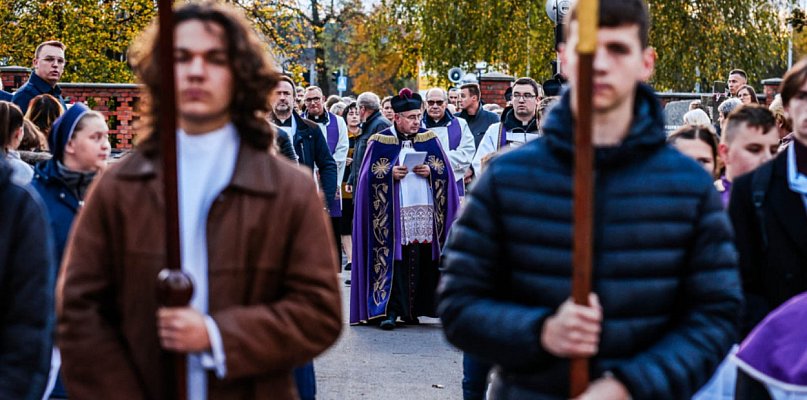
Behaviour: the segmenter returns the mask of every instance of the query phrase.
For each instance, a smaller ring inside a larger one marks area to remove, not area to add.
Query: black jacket
[[[289,137],[285,130],[276,128],[276,140],[279,151],[280,154],[291,161],[297,163],[298,159],[293,146]]]
[[[392,125],[390,121],[385,118],[379,111],[376,111],[370,115],[362,125],[362,132],[356,139],[353,160],[351,164],[351,171],[347,183],[348,185],[355,186],[357,179],[366,150],[368,139],[374,134],[383,131]]]
[[[666,145],[662,111],[650,87],[639,86],[631,132],[618,147],[596,149],[596,167],[593,286],[605,311],[598,354],[591,361],[591,380],[610,370],[627,388],[635,400],[688,399],[705,383],[735,340],[741,295],[731,228],[711,179],[695,162]],[[495,159],[471,191],[447,244],[439,309],[448,340],[465,351],[499,365],[497,393],[506,399],[568,398],[568,361],[549,354],[539,343],[544,322],[571,294],[573,123],[567,94],[548,116],[544,129],[545,135]]]
[[[480,102],[478,111],[476,115],[469,115],[467,111],[463,110],[456,115],[466,120],[473,135],[474,136],[475,146],[478,147],[480,142],[481,141],[490,125],[500,121],[500,118],[494,113],[486,110],[482,108],[482,103]]]
[[[764,316],[790,298],[807,290],[807,214],[800,194],[790,190],[787,175],[787,151],[783,151],[773,160],[749,174],[739,177],[734,181],[729,206],[729,213],[736,232],[736,243],[740,257],[740,267],[746,302],[743,315],[743,334],[747,334]],[[754,176],[765,172],[772,173],[762,205],[764,223],[768,246],[763,245],[760,222],[757,216],[752,197],[752,184]],[[773,171],[764,171],[771,167]]]
[[[337,186],[337,170],[336,163],[329,150],[326,140],[321,131],[318,125],[301,117],[295,112],[292,114],[296,124],[296,131],[293,136],[293,145],[300,164],[305,165],[313,170],[315,166],[318,167],[320,183],[326,203],[336,195]]]
[[[58,84],[52,87],[49,83],[40,77],[34,72],[32,72],[28,81],[15,92],[13,94],[12,102],[16,104],[22,111],[24,115],[27,111],[28,107],[31,100],[38,95],[43,94],[50,94],[59,100],[64,110],[68,110],[64,99],[61,94],[61,89]]]
[[[53,244],[45,217],[47,212],[33,189],[12,184],[10,180],[11,170],[4,161],[0,160],[0,252],[0,319],[0,390],[0,399],[39,399],[43,395],[49,371],[53,340],[55,268]]]

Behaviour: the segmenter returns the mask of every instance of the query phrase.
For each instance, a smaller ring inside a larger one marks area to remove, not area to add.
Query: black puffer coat
[[[709,176],[696,163],[665,145],[662,111],[650,87],[639,86],[630,133],[618,147],[597,149],[596,153],[594,288],[605,310],[599,352],[591,362],[591,379],[597,379],[609,370],[625,385],[634,399],[688,399],[707,380],[736,338],[741,294],[731,228]],[[545,136],[503,155],[491,163],[470,194],[447,245],[439,308],[448,340],[465,351],[498,364],[497,396],[507,399],[568,398],[568,362],[550,354],[539,344],[543,323],[570,294],[572,227],[572,122],[568,93],[549,115],[544,127]]]

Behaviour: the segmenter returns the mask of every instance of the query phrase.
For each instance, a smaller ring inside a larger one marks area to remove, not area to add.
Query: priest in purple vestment
[[[393,330],[399,317],[403,323],[416,324],[419,316],[436,317],[436,289],[440,276],[439,268],[440,252],[456,214],[459,202],[455,180],[451,165],[435,133],[420,127],[422,116],[422,97],[404,88],[391,102],[395,113],[393,126],[371,137],[360,169],[354,197],[355,206],[352,280],[350,322],[354,324],[377,321],[383,330]]]

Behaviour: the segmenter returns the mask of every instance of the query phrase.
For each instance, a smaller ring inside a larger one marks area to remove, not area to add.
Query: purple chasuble
[[[770,385],[788,391],[807,392],[807,293],[803,293],[794,297],[770,313],[760,324],[756,326],[742,344],[734,357],[740,368],[756,379]]]
[[[353,246],[353,267],[351,273],[350,323],[355,324],[386,316],[392,287],[394,262],[401,259],[400,214],[400,183],[392,178],[392,167],[397,164],[402,144],[389,128],[370,138],[360,170],[354,195]],[[422,128],[413,142],[414,150],[427,152],[426,164],[432,170],[429,178],[434,204],[434,238],[432,242],[432,260],[438,260],[449,231],[458,211],[459,202],[452,169],[436,135]]]
[[[339,130],[337,118],[334,114],[328,112],[329,122],[326,126],[326,137],[328,148],[332,156],[334,154],[339,138]],[[329,213],[330,217],[335,218],[342,216],[342,211],[341,198],[335,198],[330,199],[329,206]]]
[[[453,118],[447,126],[447,129],[449,141],[449,150],[455,150],[460,144],[462,136],[461,126],[457,118]],[[457,185],[458,196],[462,197],[465,193],[464,180],[460,179],[462,180],[457,181]]]

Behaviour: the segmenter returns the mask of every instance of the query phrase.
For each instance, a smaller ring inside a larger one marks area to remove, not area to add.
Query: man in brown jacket
[[[62,350],[64,379],[71,399],[168,399],[174,383],[170,351],[187,355],[188,398],[195,399],[296,399],[291,370],[311,360],[334,342],[342,328],[335,253],[311,250],[334,247],[325,213],[311,177],[269,151],[274,132],[260,115],[266,112],[266,99],[280,76],[243,18],[221,5],[191,4],[182,6],[176,13],[175,65],[177,94],[180,234],[183,269],[193,278],[196,289],[189,307],[159,308],[156,298],[157,274],[165,265],[163,221],[162,169],[160,165],[159,134],[152,125],[136,151],[102,175],[91,192],[72,233],[59,283],[59,344]],[[161,68],[156,59],[156,31],[154,25],[129,53],[134,69],[147,88],[144,101],[149,122],[156,122]]]

